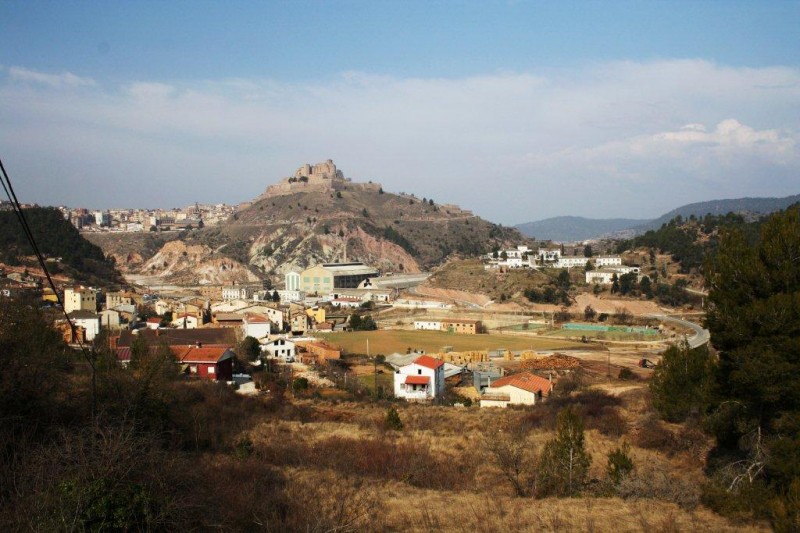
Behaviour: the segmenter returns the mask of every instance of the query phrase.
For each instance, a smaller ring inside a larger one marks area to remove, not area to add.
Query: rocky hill
[[[175,254],[174,243],[167,243],[151,257],[143,256],[141,250],[127,250],[114,241],[119,263],[131,258],[129,273],[162,276],[165,281],[215,283],[270,276],[280,279],[289,269],[303,269],[316,263],[349,260],[361,260],[386,272],[416,272],[441,263],[448,257],[472,257],[496,247],[522,243],[527,241],[517,230],[490,223],[455,205],[442,204],[410,195],[388,193],[377,183],[358,183],[349,179],[330,160],[316,165],[303,165],[292,175],[271,186],[260,196],[235,213],[227,222],[215,227],[187,232],[178,238],[188,248]],[[203,250],[191,259],[192,250]]]

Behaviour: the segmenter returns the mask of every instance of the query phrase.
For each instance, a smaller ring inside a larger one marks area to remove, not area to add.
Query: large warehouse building
[[[345,288],[357,288],[362,281],[379,276],[379,271],[360,262],[350,262],[348,263],[330,263],[317,265],[306,270],[300,274],[300,290],[309,293],[326,293],[334,289]]]

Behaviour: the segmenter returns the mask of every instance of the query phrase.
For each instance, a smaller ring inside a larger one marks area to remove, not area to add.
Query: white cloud
[[[86,91],[67,91],[64,75],[32,73],[51,81],[24,85],[19,73],[0,85],[0,132],[19,159],[31,201],[81,205],[185,204],[195,200],[235,202],[249,199],[302,163],[333,158],[346,174],[356,179],[381,181],[387,190],[412,192],[444,202],[455,202],[502,223],[511,223],[564,214],[592,216],[656,216],[683,203],[721,197],[797,194],[800,70],[784,67],[757,69],[728,68],[696,59],[644,63],[614,62],[577,69],[527,73],[506,73],[457,78],[402,78],[349,71],[334,79],[299,84],[260,79],[227,79],[177,83],[169,80],[142,80],[119,87],[90,86]]]
[[[44,73],[29,69],[13,66],[8,69],[8,73],[11,79],[18,82],[35,83],[55,87],[71,87],[92,86],[97,84],[92,78],[81,77],[69,72],[64,72],[60,74],[54,74]]]

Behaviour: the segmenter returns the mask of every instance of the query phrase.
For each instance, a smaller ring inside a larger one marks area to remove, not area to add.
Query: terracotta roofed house
[[[443,395],[445,386],[444,369],[444,361],[425,355],[421,355],[408,364],[398,368],[394,376],[394,393],[396,397],[414,401],[427,401]]]
[[[485,389],[481,399],[481,407],[505,407],[509,405],[534,405],[552,392],[553,383],[549,380],[529,372],[524,372],[503,377],[494,381]]]

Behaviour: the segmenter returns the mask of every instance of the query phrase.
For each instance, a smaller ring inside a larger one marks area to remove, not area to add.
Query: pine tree
[[[586,452],[584,445],[584,427],[582,419],[570,406],[560,411],[557,417],[556,437],[545,445],[540,462],[541,479],[540,486],[541,495],[572,496],[579,492],[584,485],[592,457]]]
[[[706,346],[691,350],[686,342],[679,345],[669,347],[664,353],[661,360],[655,369],[650,385],[653,406],[664,419],[673,422],[679,422],[684,420],[693,412],[699,413],[702,407],[704,396],[713,368]]]
[[[716,376],[716,395],[709,421],[717,439],[716,455],[747,456],[747,463],[763,473],[764,480],[776,494],[785,493],[795,481],[800,479],[800,330],[800,205],[773,215],[762,225],[758,242],[752,243],[741,230],[724,231],[717,251],[705,264],[708,289],[707,322],[713,344],[719,351],[719,369]]]

